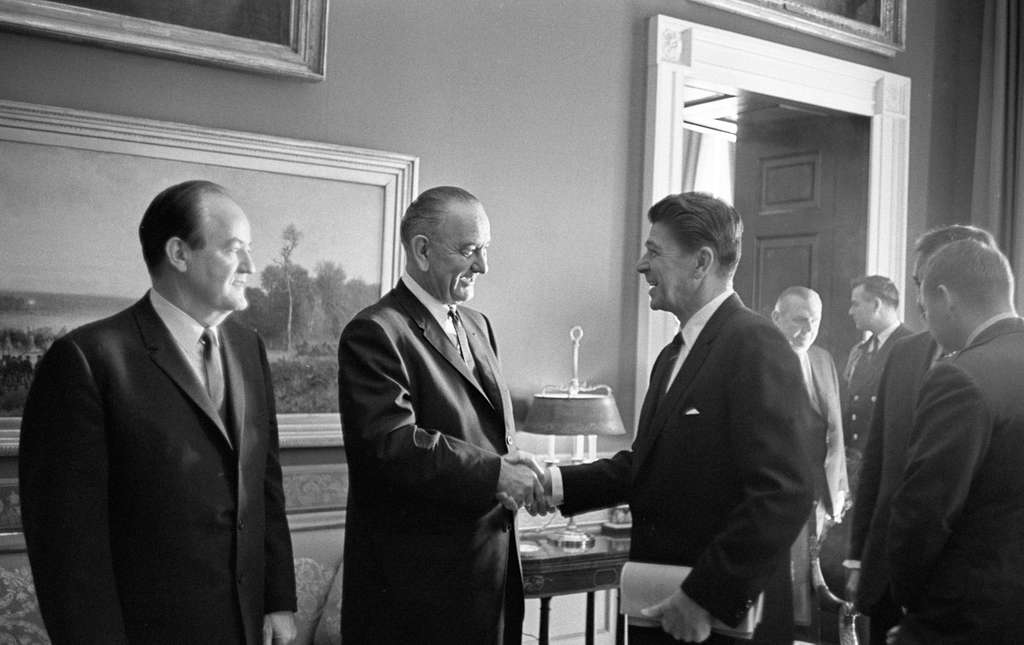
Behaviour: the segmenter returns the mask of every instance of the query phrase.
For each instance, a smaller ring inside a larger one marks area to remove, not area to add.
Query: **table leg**
[[[538,640],[538,645],[548,645],[549,639],[549,618],[551,597],[542,597],[540,600],[540,622]]]
[[[625,645],[625,635],[626,629],[625,618],[621,612],[621,593],[617,592],[616,608],[615,645]]]
[[[595,637],[595,592],[593,591],[587,592],[586,616],[585,645],[594,645]]]

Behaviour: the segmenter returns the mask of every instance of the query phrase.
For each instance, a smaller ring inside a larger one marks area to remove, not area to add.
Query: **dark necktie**
[[[456,333],[457,346],[463,359],[471,373],[475,373],[475,362],[470,347],[467,334],[456,306],[450,304],[448,314],[454,326]]]
[[[208,394],[215,407],[223,418],[224,414],[225,383],[222,363],[220,359],[219,348],[215,331],[210,328],[205,328],[200,341],[203,346],[203,362],[206,378],[206,385]]]
[[[876,335],[872,334],[869,338],[860,345],[860,353],[853,365],[849,377],[849,381],[851,389],[857,389],[867,380],[876,351],[878,347],[878,339]]]

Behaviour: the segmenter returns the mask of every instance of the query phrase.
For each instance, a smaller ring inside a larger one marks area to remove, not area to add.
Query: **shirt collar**
[[[876,334],[877,342],[877,347],[880,347],[885,344],[885,343],[895,330],[902,324],[898,321],[892,325],[884,330]]]
[[[447,329],[452,326],[448,315],[450,306],[442,302],[428,292],[406,271],[402,275],[401,279],[403,283],[424,306],[436,320],[442,329]]]
[[[184,349],[193,348],[197,345],[205,328],[197,321],[157,292],[156,289],[150,289],[149,294],[151,303],[158,316],[167,328],[178,345]],[[211,327],[216,337],[218,327]]]
[[[1011,311],[998,314],[988,319],[975,328],[973,332],[968,337],[965,343],[964,348],[968,347],[986,330],[995,324],[1003,320],[1017,317],[1016,312]]]
[[[720,306],[735,292],[731,289],[727,289],[722,293],[712,299],[702,307],[692,316],[687,321],[680,330],[683,340],[687,347],[692,347],[696,340],[707,323]]]

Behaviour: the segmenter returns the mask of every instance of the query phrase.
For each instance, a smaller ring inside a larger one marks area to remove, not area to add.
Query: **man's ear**
[[[190,259],[191,249],[185,241],[178,237],[170,237],[165,244],[164,251],[168,264],[176,271],[183,273],[187,270]]]
[[[420,271],[427,271],[429,267],[429,241],[427,237],[423,235],[415,235],[410,242],[410,259]]]
[[[938,296],[942,302],[945,309],[949,311],[954,311],[958,308],[959,302],[959,298],[943,284],[938,284],[936,291]]]
[[[702,246],[695,252],[696,262],[694,270],[694,278],[702,278],[710,272],[715,259],[715,255],[711,248],[706,246]]]

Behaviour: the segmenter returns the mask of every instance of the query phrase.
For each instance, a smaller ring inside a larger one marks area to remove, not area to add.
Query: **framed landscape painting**
[[[868,50],[891,57],[905,49],[906,0],[695,0],[693,1],[783,26],[855,47]]]
[[[289,76],[316,81],[324,79],[325,70],[327,24],[329,0],[0,0],[0,28],[100,45],[108,47],[270,74]]]
[[[336,343],[343,327],[353,315],[392,287],[400,271],[399,219],[416,192],[418,160],[410,156],[342,146],[10,102],[0,101],[0,435],[14,436],[35,365],[54,339],[82,324],[116,313],[142,297],[150,285],[137,237],[137,225],[150,200],[163,188],[191,178],[207,179],[225,186],[251,219],[257,273],[247,289],[250,308],[232,315],[257,329],[266,340],[275,387],[283,443],[321,445],[324,429],[338,429]]]

